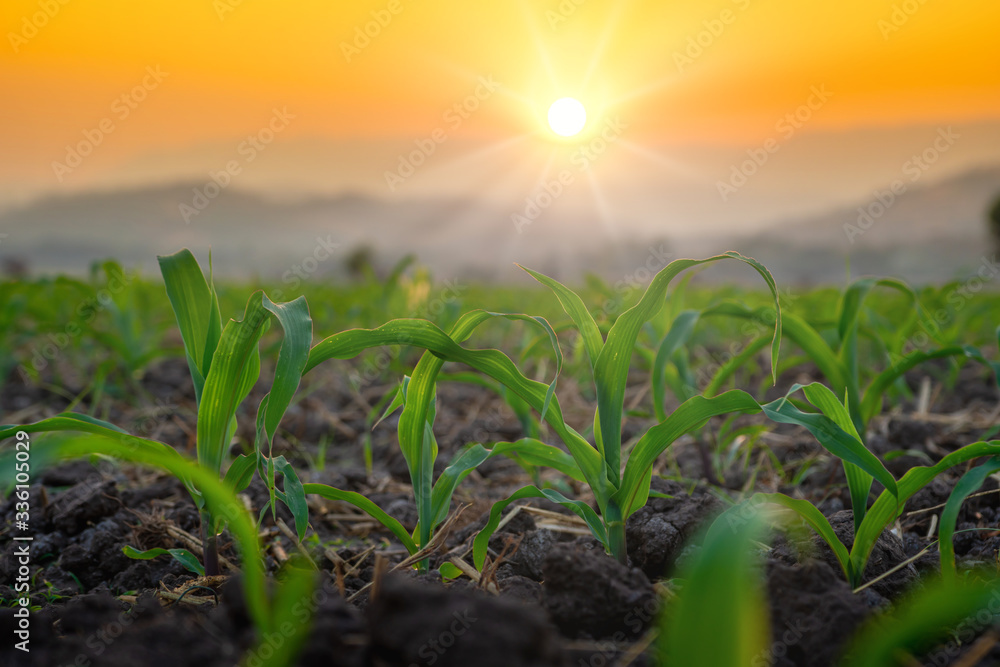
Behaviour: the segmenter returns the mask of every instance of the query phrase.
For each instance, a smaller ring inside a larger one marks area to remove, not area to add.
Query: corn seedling
[[[756,517],[733,530],[712,530],[706,535],[699,553],[678,576],[682,583],[676,598],[667,602],[659,623],[658,653],[659,664],[695,667],[741,667],[767,663],[760,660],[766,656],[770,642],[769,616],[761,581],[757,542],[765,533],[765,525],[761,517]],[[726,641],[719,641],[719,637],[727,637]]]
[[[399,444],[409,470],[418,513],[418,524],[413,536],[395,519],[362,495],[319,484],[304,484],[305,492],[352,504],[379,521],[398,538],[412,555],[430,543],[435,530],[447,517],[455,487],[476,467],[489,457],[501,455],[517,456],[533,465],[543,464],[555,467],[565,464],[564,470],[571,475],[575,472],[564,452],[537,440],[527,439],[513,443],[499,443],[489,450],[476,443],[458,453],[436,481],[433,477],[433,467],[439,451],[433,432],[437,375],[446,359],[466,363],[507,386],[527,400],[544,416],[559,410],[554,396],[555,380],[549,385],[526,379],[504,354],[496,350],[469,350],[460,346],[481,323],[497,318],[524,321],[540,326],[549,336],[558,359],[556,377],[562,362],[554,332],[545,320],[525,315],[474,311],[462,316],[448,335],[430,321],[413,319],[395,320],[375,329],[355,329],[333,335],[317,344],[310,353],[305,373],[326,360],[352,358],[364,350],[385,345],[412,345],[426,350],[409,378],[404,380],[387,409],[387,414],[403,406],[399,424]],[[418,566],[425,569],[427,562],[421,561]]]
[[[63,460],[103,455],[168,472],[185,483],[190,488],[197,488],[204,506],[213,516],[224,517],[242,556],[241,581],[248,611],[255,628],[258,643],[265,644],[268,637],[281,633],[287,638],[283,646],[270,647],[268,658],[259,664],[281,667],[291,664],[309,629],[309,623],[299,623],[289,637],[286,627],[293,608],[298,610],[297,617],[301,620],[302,601],[310,595],[315,582],[314,571],[295,567],[287,568],[285,579],[269,594],[256,524],[230,486],[219,479],[218,473],[184,457],[167,445],[99,426],[87,432],[76,434],[50,433],[32,442],[32,470],[36,472]],[[58,417],[47,427],[38,427],[42,423],[15,428],[27,433],[53,431],[76,431],[85,430],[71,423],[72,417]],[[14,483],[14,455],[11,451],[0,458],[0,488],[12,488]],[[0,432],[6,437],[10,436],[4,427]],[[256,646],[248,655],[258,653]]]
[[[893,524],[902,512],[906,501],[946,470],[983,456],[1000,456],[1000,441],[981,441],[963,447],[949,454],[933,466],[919,466],[912,468],[890,486],[883,483],[886,487],[866,513],[855,531],[854,542],[850,550],[840,541],[828,520],[816,507],[807,500],[797,499],[778,493],[756,493],[746,502],[755,507],[769,503],[783,506],[800,516],[830,547],[850,584],[856,588],[862,585],[864,573],[873,547],[886,528]],[[716,521],[736,525],[743,521],[740,517],[748,511],[741,503],[720,516]],[[871,474],[862,468],[861,472]]]
[[[585,503],[568,499],[553,490],[527,486],[494,505],[488,523],[474,541],[474,559],[478,568],[484,565],[489,537],[498,525],[502,511],[516,499],[541,496],[578,514],[608,551],[621,562],[626,562],[625,523],[630,515],[645,504],[648,498],[653,464],[658,456],[680,437],[701,427],[712,417],[732,413],[764,413],[773,420],[801,425],[817,436],[823,446],[855,463],[894,489],[892,478],[879,461],[854,438],[824,416],[801,412],[787,401],[777,401],[762,406],[745,391],[733,390],[715,397],[693,396],[682,403],[675,411],[645,433],[632,448],[623,469],[621,429],[623,416],[625,385],[637,337],[642,326],[656,315],[663,306],[667,287],[673,278],[685,269],[727,258],[739,260],[754,268],[765,280],[775,301],[774,333],[771,346],[772,377],[776,372],[782,322],[776,289],[770,273],[754,260],[732,252],[702,260],[676,260],[656,275],[638,303],[619,317],[604,339],[595,321],[578,295],[557,281],[529,270],[534,278],[551,289],[580,332],[590,362],[597,398],[593,430],[596,446],[590,444],[578,433],[564,424],[558,410],[550,410],[549,422],[569,450],[594,494],[599,513]]]
[[[284,458],[271,456],[270,446],[278,425],[298,386],[311,341],[311,320],[303,297],[288,303],[274,304],[261,290],[251,295],[241,321],[231,320],[223,330],[215,288],[205,278],[193,255],[185,249],[173,255],[159,258],[167,292],[181,331],[198,405],[197,434],[197,460],[205,468],[220,476],[228,447],[236,430],[236,411],[260,376],[259,342],[272,316],[281,324],[285,332],[270,393],[263,398],[257,412],[257,433],[254,455],[240,455],[229,468],[224,480],[228,488],[238,492],[247,488],[256,469],[269,486],[272,512],[277,498],[286,504],[293,513],[300,540],[305,531],[308,516],[301,484],[295,472]],[[122,431],[111,424],[71,413],[66,413],[26,426],[0,426],[0,438],[10,437],[18,429],[28,432],[75,430],[106,436]],[[213,517],[199,486],[188,483],[187,487],[201,513],[204,550],[203,561],[205,573],[211,575],[219,573],[216,538],[221,526],[221,517]],[[275,472],[284,475],[284,491],[275,488]]]
[[[843,396],[852,428],[842,419],[839,423],[862,442],[867,442],[867,424],[882,411],[884,395],[908,371],[930,360],[955,357],[966,357],[991,365],[975,347],[955,345],[904,353],[907,335],[918,322],[926,329],[931,330],[917,296],[906,283],[893,279],[864,278],[851,284],[840,299],[835,331],[823,333],[795,314],[784,314],[782,335],[798,346],[815,365],[837,396]],[[876,287],[886,287],[901,293],[914,304],[905,321],[895,327],[885,342],[873,336],[882,350],[882,356],[891,363],[888,367],[872,376],[862,390],[864,382],[859,350],[859,338],[863,303]],[[727,316],[756,322],[768,322],[775,316],[766,308],[751,309],[736,303],[723,303],[699,313],[684,313],[675,323],[674,328],[684,335],[699,317]],[[715,395],[736,370],[748,362],[767,342],[762,335],[721,366],[706,386],[705,395]],[[845,469],[850,489],[856,530],[864,518],[871,480],[846,463]],[[653,381],[654,400],[662,406],[663,392],[662,369]],[[670,351],[668,334],[660,348]]]
[[[970,495],[978,490],[989,476],[1000,470],[1000,456],[993,456],[985,462],[965,473],[953,489],[941,513],[938,531],[942,577],[952,582],[957,576],[953,538],[959,513],[962,504]]]
[[[985,614],[990,625],[996,620],[1000,592],[995,583],[988,584],[980,580],[965,582],[943,580],[927,583],[912,595],[898,603],[886,616],[867,621],[851,642],[844,658],[839,664],[843,667],[881,667],[919,664],[914,656],[920,656],[946,641],[966,643],[977,636],[976,627],[989,627],[981,620]],[[949,653],[956,647],[948,646]]]
[[[765,536],[766,512],[760,512],[737,524],[716,522],[708,531],[696,556],[678,575],[679,591],[664,603],[665,608],[658,621],[657,664],[669,665],[680,664],[692,667],[740,667],[771,664],[773,648],[768,621],[769,612],[762,586],[761,548],[758,540]],[[985,611],[990,622],[995,618],[1000,592],[995,585],[971,577],[968,581],[939,580],[927,582],[913,593],[899,601],[892,610],[866,621],[847,644],[843,657],[837,664],[847,667],[882,667],[918,664],[914,656],[920,656],[951,637],[965,643],[976,636],[975,628],[989,627],[982,620]]]

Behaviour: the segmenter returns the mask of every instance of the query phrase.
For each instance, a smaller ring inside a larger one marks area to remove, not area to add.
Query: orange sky
[[[649,142],[752,143],[773,133],[776,120],[808,100],[812,86],[825,86],[834,96],[809,130],[1000,119],[1000,3],[971,0],[844,0],[834,3],[793,0],[731,0],[666,3],[654,0],[569,0],[484,2],[415,0],[307,0],[280,3],[273,0],[180,0],[140,3],[122,0],[4,0],[0,9],[0,91],[0,183],[36,174],[51,180],[51,161],[62,158],[65,147],[110,116],[116,125],[101,151],[116,158],[225,140],[259,130],[278,107],[296,114],[285,136],[334,139],[420,137],[440,124],[445,111],[475,91],[478,76],[491,76],[504,87],[454,133],[491,140],[540,131],[546,105],[560,95],[577,95],[594,111],[629,118],[631,138]],[[113,103],[142,82],[149,66],[168,73],[124,119],[114,117]],[[374,16],[386,23],[366,45],[355,36]],[[682,60],[690,43],[700,39],[704,45]]]

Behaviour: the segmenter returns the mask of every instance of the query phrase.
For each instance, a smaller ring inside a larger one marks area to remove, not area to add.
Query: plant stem
[[[723,482],[719,477],[715,471],[712,459],[712,452],[704,437],[703,432],[699,432],[695,438],[697,445],[705,478],[712,485],[720,487],[724,486]]]
[[[211,515],[207,510],[202,510],[201,515],[203,550],[203,563],[206,576],[216,576],[220,574],[219,562],[217,544],[217,536],[213,528],[213,519]]]
[[[607,527],[608,531],[609,547],[612,556],[616,558],[621,564],[628,565],[628,558],[624,522],[620,522],[609,523]]]
[[[628,565],[628,560],[627,547],[625,529],[625,522],[622,517],[621,511],[614,502],[609,502],[606,509],[606,526],[608,538],[608,548],[612,556],[616,558],[621,564]]]

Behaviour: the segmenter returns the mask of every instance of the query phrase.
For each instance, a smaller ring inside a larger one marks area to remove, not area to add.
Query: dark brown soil
[[[298,661],[302,665],[615,665],[656,623],[658,582],[668,582],[704,528],[749,477],[743,468],[724,471],[725,487],[712,489],[706,484],[700,451],[691,442],[680,442],[660,461],[652,488],[671,498],[653,498],[627,522],[628,568],[608,557],[592,538],[551,526],[522,511],[489,542],[494,556],[510,548],[495,574],[498,596],[474,588],[466,578],[444,585],[434,573],[417,578],[393,573],[381,578],[374,598],[368,590],[346,602],[374,580],[377,556],[392,566],[406,555],[387,531],[341,504],[318,503],[311,514],[310,534],[354,567],[337,581],[335,563],[317,548],[313,554],[325,574],[317,594],[314,626]],[[181,587],[194,577],[169,557],[139,562],[123,556],[122,547],[185,547],[167,534],[167,526],[198,535],[199,517],[183,485],[168,477],[127,466],[77,461],[46,470],[31,487],[32,604],[42,608],[33,615],[31,663],[6,642],[0,648],[0,664],[235,665],[254,639],[237,578],[218,589],[218,605],[164,604],[153,592]],[[859,624],[895,600],[937,566],[936,549],[857,595],[852,593],[826,544],[815,538],[804,551],[779,536],[765,565],[774,643],[767,657],[777,667],[831,665]],[[389,387],[372,383],[354,392],[339,371],[315,380],[321,388],[290,409],[275,451],[291,459],[306,479],[366,494],[411,528],[417,521],[407,473],[395,441],[394,416],[371,433],[376,468],[369,478],[360,457],[368,410]],[[768,444],[788,479],[809,466],[798,485],[785,485],[759,451],[750,460],[760,466],[756,489],[790,491],[817,503],[848,547],[853,540],[853,525],[840,464],[801,431],[781,426]],[[117,402],[110,413],[125,427],[193,455],[194,411],[187,368],[180,359],[156,364],[140,382],[152,399],[139,408]],[[468,440],[508,440],[521,436],[520,425],[505,405],[486,390],[446,382],[438,400],[439,469]],[[904,449],[922,453],[892,457],[888,465],[896,476],[911,465],[922,465],[980,437],[973,427],[922,420],[905,412],[875,420],[871,447],[879,456]],[[926,547],[931,512],[916,512],[944,503],[962,469],[941,476],[911,500],[900,522],[902,534],[885,533],[874,550],[865,578],[871,580]],[[472,474],[456,493],[454,506],[470,504],[445,547],[460,550],[484,522],[488,504],[531,480],[515,463],[497,459]],[[0,393],[11,410],[29,410],[23,420],[31,422],[66,407],[62,398],[35,387],[9,382]],[[999,530],[958,533],[955,544],[961,567],[997,562]],[[13,623],[14,544],[4,539],[0,554],[0,632],[11,637]],[[971,498],[962,508],[958,529],[1000,526],[1000,493]],[[933,410],[962,401],[963,408],[997,401],[994,387],[965,376],[954,396],[945,392]],[[262,524],[268,569],[277,574],[282,555],[294,553],[296,546],[273,527],[269,512]],[[593,406],[577,395],[564,401],[569,421],[583,431]],[[254,508],[264,503],[267,491],[258,480],[245,493]],[[329,441],[324,470],[313,467],[321,438]],[[640,434],[651,422],[634,417],[626,420],[626,431]],[[236,562],[238,556],[224,533],[221,553]],[[534,500],[521,503],[566,514],[552,503]],[[241,414],[241,436],[247,441],[252,415]],[[12,499],[0,504],[0,516],[13,517]],[[256,405],[264,388],[257,387],[247,404]],[[650,664],[641,654],[630,665]],[[154,402],[157,417],[145,418]],[[292,523],[284,507],[278,515]]]
[[[415,582],[399,575],[386,577],[378,595],[366,610],[370,640],[370,664],[401,665],[438,665],[442,667],[463,667],[467,665],[481,665],[485,667],[505,667],[510,664],[537,667],[562,664],[564,657],[555,631],[543,611],[536,606],[459,588],[449,590],[435,583]]]
[[[639,569],[626,567],[604,553],[603,547],[591,538],[583,538],[576,542],[557,545],[551,549],[544,563],[543,604],[550,617],[564,635],[575,638],[605,639],[616,635],[628,640],[637,640],[655,615],[657,602],[651,583]]]
[[[635,565],[649,577],[655,580],[663,577],[671,572],[677,558],[688,543],[706,522],[721,512],[724,508],[721,502],[702,488],[697,489],[692,496],[687,495],[682,484],[655,478],[652,490],[672,496],[672,498],[653,498],[628,519],[626,536],[629,555]]]
[[[870,609],[860,597],[853,594],[841,575],[822,560],[808,560],[801,564],[789,565],[773,559],[767,565],[767,591],[771,612],[772,644],[758,664],[767,664],[773,660],[773,667],[822,667],[830,665],[843,653],[845,642],[870,613]]]

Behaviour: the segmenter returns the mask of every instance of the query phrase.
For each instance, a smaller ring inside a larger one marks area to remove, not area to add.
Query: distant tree
[[[346,268],[350,277],[354,279],[361,279],[373,275],[374,251],[369,245],[360,245],[351,250],[345,261]]]
[[[988,224],[996,246],[998,251],[1000,251],[1000,197],[998,197],[991,206],[988,212]]]

